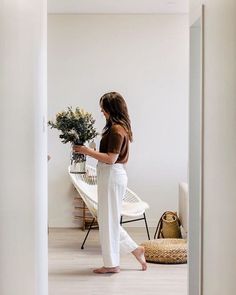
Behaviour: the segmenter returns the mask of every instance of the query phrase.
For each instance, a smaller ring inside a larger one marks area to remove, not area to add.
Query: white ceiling
[[[167,14],[184,13],[188,13],[188,0],[48,0],[48,13],[65,13],[72,14],[81,13],[79,14],[94,13],[102,14],[111,13],[124,14],[128,13],[132,14],[139,13],[156,13]]]

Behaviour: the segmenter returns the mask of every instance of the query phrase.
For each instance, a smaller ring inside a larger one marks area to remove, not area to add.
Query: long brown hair
[[[109,119],[107,119],[106,124],[103,130],[103,134],[104,134],[109,131],[110,127],[114,124],[121,124],[128,134],[129,140],[132,141],[133,139],[131,124],[130,120],[126,103],[124,99],[119,93],[115,92],[110,92],[105,94],[100,98],[100,105],[103,110],[109,114]]]

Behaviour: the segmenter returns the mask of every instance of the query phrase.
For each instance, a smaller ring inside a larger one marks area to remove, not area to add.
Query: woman
[[[129,144],[132,140],[132,131],[126,103],[122,96],[116,92],[110,92],[102,96],[100,100],[101,111],[104,115],[106,119],[106,124],[104,128],[100,145],[99,152],[84,146],[74,146],[75,151],[92,157],[98,160],[97,168],[98,184],[98,214],[99,232],[104,266],[93,271],[98,274],[111,273],[118,273],[120,270],[120,248],[127,252],[131,252],[141,264],[143,270],[147,270],[147,265],[144,256],[144,248],[137,245],[120,225],[122,199],[125,193],[127,185],[127,175],[123,165],[128,162],[129,148]]]

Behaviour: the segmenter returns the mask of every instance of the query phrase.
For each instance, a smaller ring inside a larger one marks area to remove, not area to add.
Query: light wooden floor
[[[100,248],[98,238],[98,230],[93,230],[88,238],[84,251],[80,249],[81,243],[85,233],[78,229],[50,229],[49,238],[49,295],[77,295],[81,294],[90,295],[98,295],[102,294],[115,295],[187,295],[187,264],[172,265],[152,264],[148,263],[148,271],[140,271],[140,266],[132,254],[122,255],[121,260],[121,272],[118,274],[97,275],[92,272],[94,268],[102,266],[102,260],[100,254]],[[127,230],[135,241],[139,243],[147,239],[143,228],[128,228]]]

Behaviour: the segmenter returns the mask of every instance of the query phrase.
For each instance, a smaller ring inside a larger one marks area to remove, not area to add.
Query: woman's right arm
[[[74,151],[80,153],[87,155],[94,158],[99,161],[108,164],[114,164],[116,161],[119,155],[120,154],[113,153],[107,152],[109,153],[103,153],[87,147],[86,146],[74,145],[73,148]]]

